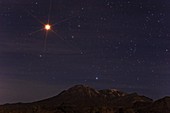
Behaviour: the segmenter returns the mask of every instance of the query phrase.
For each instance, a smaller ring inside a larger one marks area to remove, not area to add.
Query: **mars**
[[[51,25],[47,24],[45,26],[45,30],[47,30],[47,31],[51,29]]]

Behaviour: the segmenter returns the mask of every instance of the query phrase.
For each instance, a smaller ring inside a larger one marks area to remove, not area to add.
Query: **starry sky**
[[[29,102],[42,99],[56,95],[61,91],[77,84],[84,84],[98,89],[113,88],[119,89],[128,92],[137,92],[140,94],[156,99],[160,98],[164,96],[170,95],[170,31],[170,1],[168,0],[50,0],[23,0],[0,0],[0,104],[15,102]],[[55,24],[52,28],[53,32],[49,30],[47,36],[43,24],[48,23],[48,19],[51,25]],[[46,36],[46,49],[44,42]],[[40,29],[43,29],[38,32],[35,32]]]

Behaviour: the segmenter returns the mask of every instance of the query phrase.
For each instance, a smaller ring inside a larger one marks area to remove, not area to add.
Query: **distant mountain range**
[[[77,85],[75,86],[62,92],[58,95],[54,97],[43,100],[37,102],[29,103],[23,103],[9,104],[1,105],[0,108],[0,113],[170,113],[170,97],[165,97],[156,101],[154,101],[151,99],[147,97],[139,95],[136,93],[129,94],[115,89],[97,90],[94,89],[87,86],[81,85]]]

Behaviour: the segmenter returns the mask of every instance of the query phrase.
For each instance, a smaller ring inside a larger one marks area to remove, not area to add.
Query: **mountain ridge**
[[[170,97],[165,97],[156,101],[154,101],[151,99],[145,96],[139,95],[137,93],[133,93],[129,94],[118,90],[116,89],[111,89],[97,90],[85,85],[76,85],[62,92],[56,96],[46,99],[30,103],[23,103],[9,104],[1,105],[0,108],[0,113],[52,113],[147,113],[170,113]]]

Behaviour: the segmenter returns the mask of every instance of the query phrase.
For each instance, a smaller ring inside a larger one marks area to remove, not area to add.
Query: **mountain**
[[[35,102],[29,103],[23,103],[9,104],[1,105],[0,108],[0,113],[170,113],[170,97],[166,97],[162,99],[155,101],[155,102],[151,99],[147,97],[139,95],[136,93],[129,94],[115,89],[113,89],[97,90],[83,85],[77,85],[75,86],[62,92],[56,96],[43,100]]]
[[[151,112],[149,113],[170,113],[170,97],[165,97],[161,99],[154,102],[149,109],[146,110]]]

